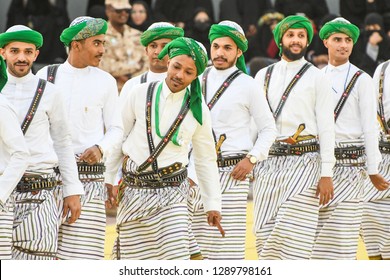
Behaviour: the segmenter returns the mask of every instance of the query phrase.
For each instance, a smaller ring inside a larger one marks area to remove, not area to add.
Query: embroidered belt
[[[78,173],[80,174],[95,175],[103,175],[106,169],[104,163],[98,163],[91,165],[88,164],[83,162],[77,162]],[[58,167],[54,167],[54,171],[58,174],[60,174],[60,171]]]
[[[137,174],[129,172],[124,173],[123,176],[124,181],[127,187],[134,188],[160,188],[176,186],[180,186],[184,180],[188,177],[186,167],[176,172],[169,174],[161,176],[157,173],[153,173],[151,176],[151,172]]]
[[[363,146],[358,146],[360,147],[353,146],[355,147],[336,148],[335,149],[335,156],[337,160],[350,159],[357,159],[365,154],[365,147]]]
[[[380,141],[379,144],[379,149],[381,153],[389,154],[390,152],[390,142],[388,142]]]
[[[21,192],[26,192],[37,191],[47,189],[51,189],[57,186],[57,181],[55,177],[49,178],[45,178],[39,175],[24,175],[17,185],[16,187],[16,191]]]
[[[297,155],[299,156],[303,154],[311,152],[315,152],[319,150],[319,144],[316,142],[304,144],[296,144],[294,145],[284,144],[280,142],[275,142],[272,146],[269,152],[269,155],[280,156],[293,155]]]
[[[227,167],[236,165],[239,162],[244,158],[245,158],[245,155],[239,155],[235,156],[232,156],[224,157],[217,159],[218,168],[219,167]]]

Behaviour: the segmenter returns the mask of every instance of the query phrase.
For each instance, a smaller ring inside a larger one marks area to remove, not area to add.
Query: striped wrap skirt
[[[390,188],[384,191],[378,191],[372,184],[368,177],[365,184],[364,193],[362,228],[361,231],[367,252],[369,257],[373,259],[390,259]],[[388,181],[390,181],[390,154],[382,154],[382,161],[379,166],[379,173]]]
[[[357,159],[352,159],[337,160],[335,165],[333,178],[334,190],[334,197],[327,205],[320,207],[319,223],[316,234],[316,240],[312,255],[312,259],[336,259],[355,260],[358,247],[359,233],[362,219],[363,201],[362,202],[364,183],[367,177],[366,166],[365,168],[366,157],[363,156]]]
[[[200,248],[201,253],[204,259],[217,260],[241,260],[245,259],[246,216],[247,204],[247,199],[249,191],[249,178],[244,181],[235,180],[230,176],[235,166],[219,167],[222,198],[222,216],[221,225],[225,231],[224,239],[217,228],[209,226],[207,222],[207,217],[202,204],[199,186],[193,187],[191,193],[189,200],[190,217],[192,230],[196,241]]]
[[[117,212],[116,227],[118,237],[114,246],[113,257],[115,259],[152,260],[190,260],[189,241],[189,218],[187,206],[187,202],[189,193],[189,183],[187,179],[179,186],[170,186],[158,188],[138,187],[127,186],[124,188]],[[138,166],[132,161],[128,159],[123,171],[135,173]]]
[[[0,206],[0,260],[8,260],[12,258],[12,234],[13,230],[14,210],[14,205],[15,207],[13,195],[12,193],[4,204]]]
[[[13,231],[12,259],[37,260],[46,260],[55,259],[57,249],[58,227],[58,210],[54,194],[54,190],[41,190],[36,192],[20,192],[14,191],[13,195],[15,201]],[[55,173],[42,175],[44,178],[54,177]]]
[[[254,193],[254,233],[256,237],[256,248],[259,259],[309,259],[313,248],[318,221],[319,209],[319,199],[315,196],[317,187],[320,177],[320,157],[318,153],[307,153],[300,156],[280,156],[270,157],[266,160],[258,164],[255,170]]]
[[[105,202],[107,195],[104,183],[103,175],[81,174],[79,176],[80,180],[83,184],[85,193],[81,198],[81,215],[74,223],[70,224],[66,221],[70,214],[69,210],[67,217],[62,217],[63,209],[63,186],[59,186],[56,190],[57,203],[60,214],[58,218],[59,224],[58,247],[57,258],[65,260],[86,259],[93,260],[104,259],[105,232],[106,228],[106,217]]]

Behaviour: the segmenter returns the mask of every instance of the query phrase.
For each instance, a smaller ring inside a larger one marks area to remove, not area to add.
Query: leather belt
[[[358,146],[360,147],[353,146],[355,147],[336,148],[335,149],[335,156],[337,160],[350,159],[357,159],[365,154],[365,147],[363,146]]]
[[[24,175],[19,182],[16,187],[16,191],[21,192],[26,192],[37,191],[47,189],[51,189],[57,186],[57,181],[55,177],[49,178],[45,178],[39,175]]]
[[[380,141],[379,144],[379,149],[381,153],[390,154],[390,142],[388,142]]]
[[[157,173],[153,173],[153,176],[150,174],[151,172],[137,174],[129,172],[123,173],[123,178],[125,183],[127,187],[134,188],[160,188],[176,186],[180,186],[184,180],[188,177],[186,167],[178,171],[167,175],[161,176]]]
[[[218,167],[224,167],[233,166],[237,164],[239,162],[244,158],[245,158],[245,155],[239,155],[235,156],[231,156],[219,158],[217,160]]]
[[[106,168],[104,164],[105,163],[98,163],[90,165],[86,163],[82,162],[77,162],[78,173],[80,174],[95,175],[103,175],[103,172],[104,174]],[[58,174],[60,174],[60,172],[59,167],[54,167],[54,171]]]
[[[318,143],[296,144],[294,145],[284,144],[280,142],[275,142],[272,146],[269,152],[270,155],[279,156],[293,155],[297,155],[299,156],[303,154],[311,152],[315,152],[319,150],[319,145]]]

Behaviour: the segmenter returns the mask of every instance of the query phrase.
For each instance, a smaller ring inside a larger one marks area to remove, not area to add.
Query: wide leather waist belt
[[[54,188],[57,184],[57,182],[56,178],[52,177],[53,178],[43,178],[42,176],[38,175],[24,175],[17,185],[16,187],[16,191],[21,192],[26,192],[37,191],[46,189],[50,189]]]
[[[90,165],[86,163],[82,162],[77,162],[78,173],[80,174],[95,175],[103,175],[106,169],[104,163],[98,163]],[[58,167],[54,167],[54,171],[58,174],[60,174],[60,171]]]
[[[300,155],[311,152],[315,152],[319,150],[319,145],[316,141],[315,143],[299,144],[291,145],[287,144],[283,144],[279,142],[273,144],[269,152],[270,155],[278,156],[295,155]]]
[[[231,156],[219,158],[217,160],[218,167],[224,167],[233,166],[237,164],[239,162],[244,158],[245,158],[245,155],[239,155],[235,156]]]
[[[123,174],[124,181],[127,187],[134,188],[159,188],[176,186],[180,186],[187,177],[187,170],[188,169],[184,168],[176,172],[161,176],[157,173],[150,174],[151,172],[137,174],[129,172]]]
[[[384,153],[389,154],[390,152],[390,142],[388,142],[380,141],[379,144],[379,149],[381,153]]]
[[[353,146],[355,147],[336,148],[335,149],[335,156],[337,160],[350,159],[357,159],[364,155],[365,154],[365,150],[364,146],[358,146],[360,147]]]

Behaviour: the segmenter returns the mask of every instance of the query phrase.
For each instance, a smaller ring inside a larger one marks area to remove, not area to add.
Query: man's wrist
[[[104,153],[104,152],[101,146],[97,144],[93,145],[96,146],[98,148],[101,155],[102,158]]]

